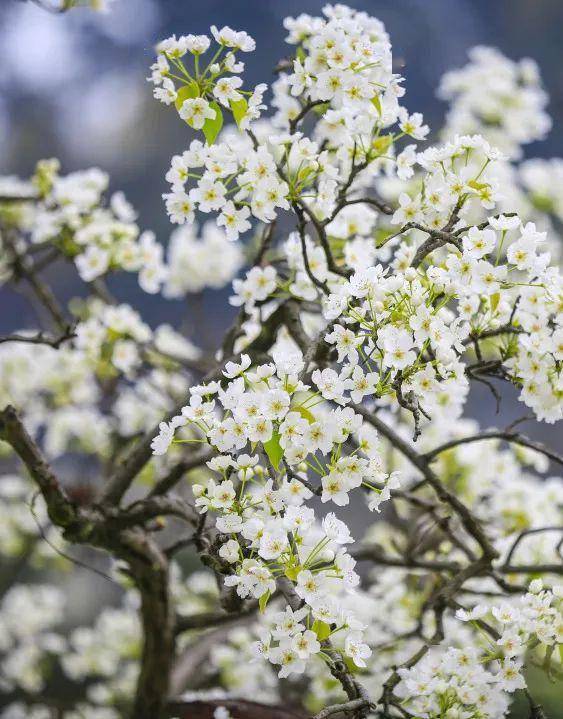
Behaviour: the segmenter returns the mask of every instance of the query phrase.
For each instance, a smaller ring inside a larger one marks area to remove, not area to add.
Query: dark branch
[[[66,331],[55,337],[41,332],[31,335],[24,335],[16,333],[0,337],[0,344],[11,342],[15,342],[33,344],[40,344],[49,346],[55,349],[59,349],[62,344],[76,336],[76,333],[73,327],[69,326]]]
[[[498,557],[498,553],[486,535],[480,523],[466,506],[452,493],[445,487],[431,468],[427,459],[416,451],[391,428],[383,422],[374,414],[369,412],[365,407],[355,404],[350,404],[352,408],[361,415],[384,436],[389,440],[391,444],[421,472],[424,478],[433,489],[440,500],[448,505],[455,511],[468,534],[474,538],[481,548],[485,556],[490,560]]]
[[[461,438],[453,439],[424,454],[424,459],[429,462],[435,460],[438,455],[448,450],[460,445],[481,441],[496,439],[519,445],[533,450],[542,454],[554,462],[563,465],[563,456],[547,447],[542,443],[531,439],[521,434],[516,432],[497,430],[489,430],[473,435]]]

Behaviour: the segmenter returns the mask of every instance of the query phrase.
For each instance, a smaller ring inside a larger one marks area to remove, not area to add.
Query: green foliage
[[[194,80],[188,84],[180,88],[177,92],[177,97],[175,101],[176,110],[180,111],[184,102],[189,99],[195,98],[199,96],[199,88],[196,82]]]
[[[277,470],[281,461],[283,454],[283,450],[280,444],[280,435],[278,432],[274,432],[270,440],[264,443],[264,448],[269,459],[276,470]]]
[[[202,129],[208,145],[212,145],[217,137],[223,126],[223,114],[217,102],[213,101],[209,106],[216,112],[214,119],[207,119],[204,124]]]
[[[230,107],[237,125],[240,130],[240,124],[243,119],[246,115],[248,107],[247,101],[243,98],[235,102],[236,101],[230,101]]]

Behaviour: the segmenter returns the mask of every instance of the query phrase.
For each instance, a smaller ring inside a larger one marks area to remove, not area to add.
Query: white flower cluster
[[[166,259],[151,235],[139,235],[133,211],[119,193],[104,204],[107,177],[97,170],[60,177],[55,163],[40,163],[33,184],[1,179],[9,201],[0,204],[1,227],[16,230],[23,255],[31,240],[73,259],[87,281],[119,268],[140,273],[141,286],[174,299],[233,281],[232,305],[242,309],[211,369],[211,360],[166,324],[152,330],[130,306],[89,299],[69,306],[79,320],[75,336],[57,348],[11,341],[0,346],[0,404],[22,407],[24,422],[50,458],[77,451],[111,467],[165,416],[151,447],[156,458],[140,470],[131,494],[154,488],[123,511],[132,514],[162,489],[187,477],[201,520],[193,539],[209,546],[204,560],[214,571],[185,578],[172,562],[169,596],[179,619],[178,651],[190,650],[207,618],[227,601],[261,609],[212,647],[200,681],[259,701],[285,699],[288,676],[311,714],[345,698],[334,661],[345,664],[375,703],[388,698],[385,682],[402,664],[389,711],[429,719],[503,719],[514,691],[522,687],[525,656],[559,665],[562,642],[561,587],[546,590],[537,580],[519,597],[538,566],[551,587],[560,561],[562,479],[551,476],[541,447],[513,432],[481,431],[476,422],[462,417],[472,379],[510,381],[539,420],[555,423],[563,414],[562,282],[550,256],[555,218],[563,216],[560,187],[561,161],[531,161],[515,168],[497,148],[514,159],[522,145],[543,135],[548,126],[543,91],[530,63],[516,65],[490,50],[477,49],[468,68],[445,79],[441,90],[453,103],[443,143],[420,152],[415,144],[397,146],[405,137],[423,141],[429,131],[420,115],[401,108],[401,78],[392,72],[391,44],[380,21],[341,5],[326,6],[320,18],[303,15],[285,21],[295,56],[280,65],[270,119],[261,118],[263,87],[243,90],[239,54],[255,49],[247,33],[213,28],[215,55],[208,35],[173,37],[161,42],[152,72],[156,98],[175,106],[184,121],[201,135],[171,161],[166,206],[175,224]],[[128,591],[122,605],[101,611],[93,627],[74,628],[65,646],[51,630],[63,618],[60,600],[45,587],[34,611],[28,588],[19,587],[0,606],[0,651],[10,655],[0,686],[40,694],[53,659],[73,684],[86,683],[85,698],[64,718],[114,719],[135,692],[142,638],[137,602]],[[10,559],[33,548],[48,521],[42,501],[36,506],[41,532],[23,504],[30,491],[24,480],[5,475],[0,485],[0,553]],[[257,222],[265,224],[255,266],[236,279],[245,259],[238,238]],[[358,527],[344,523],[343,506],[355,514],[360,497],[379,518],[357,547]],[[42,718],[41,709],[16,703],[1,716]],[[288,235],[272,223],[288,209],[295,220]],[[241,663],[267,659],[262,671],[240,671]],[[79,503],[86,486],[68,483],[69,496]],[[147,535],[164,527],[165,517],[143,524]],[[196,211],[216,218],[197,231]],[[52,557],[38,548],[33,551],[33,567]],[[366,560],[378,568],[361,576],[356,563]],[[488,604],[501,588],[512,599]],[[224,113],[239,126],[222,130]],[[195,387],[193,375],[208,370],[210,374]],[[1,240],[19,250],[10,231]],[[169,523],[163,548],[176,529]],[[13,270],[9,257],[0,277]],[[165,554],[184,545],[182,537]]]
[[[225,143],[212,146],[223,125],[223,108],[227,109],[241,130],[246,130],[265,107],[261,101],[267,85],[260,84],[252,91],[243,91],[241,75],[245,64],[236,58],[237,52],[249,52],[255,49],[255,41],[245,32],[237,32],[226,26],[219,30],[213,25],[210,32],[218,46],[213,56],[203,68],[199,63],[210,47],[212,41],[207,35],[171,37],[159,43],[157,62],[151,67],[152,73],[148,79],[156,85],[154,92],[155,97],[167,105],[174,103],[182,119],[195,130],[202,130],[207,144],[194,140],[186,152],[173,158],[172,165],[167,177],[172,186],[172,192],[164,196],[171,221],[181,224],[193,221],[195,207],[204,213],[221,210],[218,225],[223,226],[229,239],[236,239],[240,233],[250,228],[248,196],[253,195],[252,211],[257,217],[264,218],[278,205],[288,207],[281,188],[271,172],[253,179],[260,181],[260,188],[250,191],[250,177],[235,183],[234,178],[240,171],[241,158]],[[197,186],[186,193],[183,186],[191,178],[197,178]],[[191,56],[194,65],[187,68],[183,60],[186,55]],[[255,161],[262,167],[266,158],[257,157]]]
[[[84,353],[67,346],[57,350],[47,346],[13,343],[0,345],[0,401],[2,405],[12,404],[25,408],[29,429],[35,433],[44,430],[44,446],[49,456],[58,456],[66,452],[71,444],[90,452],[106,452],[109,445],[110,428],[107,420],[96,406],[101,394],[91,367]]]
[[[30,229],[30,240],[35,245],[54,245],[63,256],[73,259],[80,276],[85,282],[90,282],[110,271],[119,270],[138,273],[140,288],[149,293],[157,293],[166,276],[166,269],[163,260],[163,247],[156,242],[154,234],[149,231],[141,233],[135,221],[136,213],[121,191],[114,193],[106,204],[104,196],[109,183],[109,176],[97,168],[71,173],[65,176],[59,175],[59,163],[55,159],[38,163],[35,176],[31,179],[38,194],[37,198],[25,203],[28,207],[23,217],[23,229]]]
[[[511,562],[524,565],[555,564],[559,561],[557,546],[561,534],[556,530],[560,523],[563,500],[563,483],[560,476],[544,476],[549,469],[547,458],[537,452],[514,445],[504,449],[499,439],[458,445],[436,457],[434,468],[447,486],[455,487],[456,495],[469,507],[485,520],[501,557],[498,561],[499,567],[506,559],[508,553],[521,532],[552,526],[554,531],[533,531],[520,542],[511,556]],[[425,425],[418,443],[421,452],[430,452],[441,443],[479,434],[480,428],[474,420],[463,418],[454,421],[449,404],[445,402],[436,404],[432,422]],[[396,455],[394,464],[401,472],[405,483],[416,482],[418,478],[416,471]],[[516,583],[519,577],[515,576],[507,579]]]
[[[138,616],[136,612],[135,597],[126,594],[121,607],[107,608],[101,613],[92,627],[78,627],[71,632],[68,641],[69,647],[61,658],[61,665],[68,677],[75,681],[79,681],[88,677],[93,680],[87,690],[87,697],[94,705],[115,706],[122,698],[130,696],[134,689],[138,668],[137,663],[141,650],[141,636]]]
[[[521,156],[521,145],[543,139],[551,127],[551,120],[545,111],[548,99],[542,87],[536,62],[527,58],[514,63],[495,48],[480,46],[471,49],[469,53],[470,62],[461,69],[449,71],[442,78],[438,92],[440,97],[451,102],[442,136],[450,139],[456,134],[480,134],[512,158],[517,159]]]
[[[466,649],[440,647],[433,649],[412,669],[399,669],[402,681],[397,690],[409,710],[424,718],[436,716],[462,716],[468,719],[493,719],[504,716],[508,708],[509,694],[527,686],[522,673],[524,653],[531,648],[550,652],[563,642],[563,591],[559,585],[552,590],[543,590],[541,580],[534,580],[530,586],[530,591],[515,603],[492,606],[478,605],[470,611],[458,610],[456,617],[461,621],[478,623],[491,615],[494,623],[499,626],[498,640],[489,636],[486,648],[472,647]]]
[[[38,535],[38,529],[28,508],[25,503],[30,494],[30,485],[19,476],[6,474],[1,476],[0,487],[0,555],[7,557],[16,557],[25,551],[31,542]]]
[[[3,598],[0,604],[0,654],[4,655],[0,672],[0,690],[9,691],[18,688],[31,693],[37,693],[43,688],[49,663],[49,657],[53,658],[64,650],[64,641],[52,630],[63,621],[65,598],[61,590],[53,586],[36,584],[32,585],[19,584],[11,588]],[[37,606],[41,606],[41,611],[37,611]]]
[[[152,332],[148,325],[142,321],[140,315],[128,305],[106,305],[101,302],[91,302],[89,306],[90,316],[78,325],[76,332],[76,347],[83,352],[90,362],[94,363],[109,359],[110,366],[121,372],[128,374],[140,364],[142,358],[140,352],[141,348],[152,339]]]
[[[368,492],[369,509],[379,511],[380,502],[390,498],[390,490],[398,485],[397,476],[384,473],[374,431],[362,430],[363,419],[350,409],[317,407],[322,399],[298,378],[304,366],[301,357],[281,354],[272,365],[260,365],[251,370],[250,358],[243,354],[240,363],[227,362],[224,374],[228,381],[224,389],[218,382],[191,388],[191,401],[169,424],[162,423],[160,433],[153,441],[154,454],[164,454],[172,442],[208,442],[221,454],[208,462],[208,467],[222,476],[220,483],[211,478],[206,486],[194,485],[195,504],[202,512],[217,511],[216,529],[229,537],[218,553],[233,569],[225,579],[226,586],[234,586],[240,597],[253,597],[265,603],[276,590],[276,578],[283,575],[294,584],[295,592],[307,605],[294,616],[290,607],[286,610],[295,620],[285,634],[278,625],[262,649],[272,662],[281,665],[280,676],[303,671],[306,659],[322,650],[316,637],[322,634],[330,623],[337,622],[345,653],[361,667],[369,651],[361,639],[362,624],[354,620],[353,612],[341,613],[338,596],[355,588],[360,580],[354,570],[355,562],[342,546],[353,541],[346,526],[330,512],[318,527],[313,510],[303,504],[312,494],[306,472],[307,467],[320,478],[320,500],[342,506],[348,504],[350,490],[363,486]],[[357,449],[348,454],[345,442],[352,434],[360,437]],[[249,448],[261,447],[262,457],[243,453]],[[189,428],[190,436],[174,437],[178,428]],[[222,408],[220,415],[216,409],[215,394]],[[303,618],[317,629],[304,628]],[[318,369],[312,378],[319,383],[320,373]],[[273,480],[266,467],[277,476]]]
[[[523,656],[527,649],[534,645],[543,645],[545,649],[563,643],[563,586],[557,584],[552,588],[544,587],[542,579],[535,579],[530,583],[528,592],[515,600],[493,605],[479,604],[469,611],[459,609],[455,616],[462,621],[472,621],[490,617],[499,628],[500,636],[496,643],[502,651],[504,660]]]
[[[475,137],[460,137],[454,142],[413,156],[426,169],[421,189],[414,198],[404,193],[392,221],[409,229],[411,222],[430,229],[444,226],[454,210],[461,216],[450,234],[452,240],[442,261],[428,258],[416,269],[411,266],[417,251],[417,244],[401,244],[385,269],[381,264],[357,269],[347,282],[333,275],[329,284],[333,290],[324,303],[324,316],[329,322],[340,321],[324,338],[337,349],[337,361],[347,363],[339,375],[333,368],[322,371],[329,388],[319,387],[325,399],[343,401],[343,392],[352,382],[357,403],[368,393],[378,397],[390,393],[399,374],[406,390],[412,390],[429,415],[443,396],[443,381],[447,382],[451,405],[459,416],[467,394],[468,382],[461,358],[465,355],[469,337],[497,331],[501,337],[496,347],[501,365],[509,378],[522,387],[521,400],[534,410],[538,418],[552,423],[562,417],[561,378],[561,275],[549,265],[550,255],[540,250],[546,234],[538,231],[532,222],[523,226],[517,216],[488,216],[485,228],[465,226],[464,215],[474,202],[490,210],[494,204],[494,182],[486,173],[496,154],[485,141]],[[274,268],[254,268],[244,281],[235,281],[237,296],[232,302],[250,308],[280,286]],[[502,326],[514,327],[522,336],[503,338]],[[326,265],[318,258],[315,267],[321,279],[327,279]],[[296,282],[286,287],[290,294],[303,295]],[[505,262],[500,262],[504,242],[508,246]],[[468,157],[479,160],[466,164]]]
[[[215,289],[222,288],[232,281],[244,263],[244,257],[239,244],[230,242],[224,231],[212,222],[206,222],[201,229],[201,236],[197,236],[194,225],[185,225],[172,231],[167,251],[168,275],[162,291],[164,297],[174,299],[182,297],[187,293],[197,293],[208,287]]]
[[[406,135],[423,140],[428,131],[419,113],[411,115],[397,103],[401,95],[400,78],[392,73],[390,44],[379,22],[362,13],[338,6],[325,6],[326,19],[303,17],[285,22],[292,31],[287,41],[300,44],[292,74],[282,73],[273,87],[278,112],[272,119],[273,124],[283,129],[282,134],[274,134],[269,123],[255,123],[248,138],[214,144],[216,133],[206,133],[206,145],[195,139],[185,153],[174,157],[167,177],[173,190],[164,196],[172,222],[193,222],[195,209],[204,213],[219,212],[218,223],[232,240],[251,227],[249,215],[270,223],[281,209],[289,209],[290,204],[312,198],[312,206],[322,217],[336,201],[338,181],[353,162],[363,162],[367,176],[376,174],[392,155],[395,141]],[[323,115],[315,131],[315,142],[295,131],[291,121],[314,106],[321,106]],[[205,128],[207,123],[214,123],[211,106],[200,97],[183,101],[182,108],[189,104],[191,126]],[[200,78],[194,77],[187,88],[199,87],[198,92],[210,92],[215,82],[213,75]],[[158,83],[163,78],[158,61],[154,69]],[[384,131],[397,122],[400,129],[396,134]],[[192,177],[196,185],[186,192],[185,185]],[[241,129],[250,129],[232,112]],[[170,41],[171,45],[174,49],[180,41]],[[194,107],[198,113],[195,124]]]
[[[29,565],[35,568],[51,567],[60,569],[67,566],[67,561],[58,552],[58,547],[62,542],[59,532],[49,524],[44,502],[41,497],[34,498],[34,489],[29,481],[17,475],[4,474],[0,476],[0,557],[9,566],[12,562],[16,563],[21,556],[27,556]],[[30,507],[33,500],[33,514]],[[48,541],[40,541],[43,537]]]
[[[533,208],[540,213],[548,213],[554,215],[559,221],[563,221],[563,160],[559,158],[553,158],[548,160],[536,158],[524,161],[519,167],[519,178],[528,195]]]
[[[95,298],[74,306],[81,319],[76,328],[76,337],[56,349],[48,346],[14,342],[0,345],[0,404],[12,404],[23,409],[27,426],[34,435],[40,437],[46,453],[51,457],[58,457],[71,450],[106,457],[116,434],[126,438],[155,426],[160,418],[174,407],[187,392],[189,384],[188,375],[177,370],[185,363],[197,362],[201,357],[201,350],[167,324],[160,325],[153,331],[128,304],[108,305]],[[5,523],[7,544],[12,521]],[[97,405],[105,392],[106,404],[103,408]],[[6,483],[5,492],[17,491]],[[11,519],[15,520],[19,513],[15,511]],[[108,385],[114,389],[107,394]]]
[[[171,168],[165,177],[171,184],[171,192],[164,195],[167,211],[172,222],[180,224],[194,222],[196,208],[203,213],[219,212],[216,225],[224,228],[227,238],[234,240],[251,227],[250,214],[264,222],[271,222],[276,216],[276,208],[289,209],[288,195],[289,185],[278,177],[273,149],[262,146],[255,150],[249,141],[235,144],[220,142],[209,147],[198,140],[193,140],[186,152],[173,158]],[[197,185],[186,192],[185,185],[194,178]],[[278,146],[278,154],[283,153],[283,146]]]
[[[431,650],[412,670],[400,670],[402,681],[397,690],[398,696],[421,717],[431,717],[442,711],[442,716],[462,716],[471,719],[479,717],[490,719],[504,716],[508,708],[509,700],[506,692],[512,692],[524,685],[520,676],[519,669],[510,662],[506,663],[499,675],[483,667],[480,654],[476,648],[464,649],[450,647],[446,649]]]
[[[262,97],[267,86],[259,85],[252,91],[243,90],[240,75],[244,70],[244,63],[237,59],[237,52],[252,52],[257,44],[245,31],[235,31],[226,26],[220,29],[212,25],[210,32],[217,47],[210,61],[203,68],[201,61],[211,46],[212,40],[206,35],[171,36],[157,45],[158,61],[151,66],[151,76],[147,79],[155,84],[154,97],[167,105],[174,103],[181,118],[193,129],[202,131],[211,144],[223,125],[222,107],[228,109],[241,129],[246,129],[252,120],[258,119],[263,108]],[[187,57],[191,60],[189,69],[182,59]]]
[[[342,5],[334,6],[328,5],[323,8],[324,19],[303,14],[296,18],[285,18],[284,25],[290,31],[286,41],[298,47],[297,56],[293,63],[293,72],[282,79],[281,84],[289,86],[291,97],[296,98],[304,96],[312,100],[325,102],[342,114],[333,116],[344,124],[363,114],[373,123],[378,114],[384,127],[396,122],[398,109],[397,98],[404,93],[399,86],[401,78],[391,73],[392,59],[390,41],[381,22],[364,12],[359,12]],[[297,100],[284,102],[277,92],[279,110],[288,119],[299,111]]]
[[[92,626],[80,626],[73,629],[66,640],[51,630],[62,623],[65,610],[64,596],[60,590],[48,585],[19,585],[7,594],[0,605],[0,653],[3,661],[0,673],[0,691],[13,691],[16,687],[27,692],[26,701],[41,701],[41,692],[59,665],[74,690],[80,687],[82,699],[75,707],[64,711],[64,719],[119,719],[119,711],[113,708],[127,701],[134,689],[138,671],[138,660],[141,653],[141,630],[136,596],[130,591],[125,591],[120,606],[104,608]],[[196,573],[185,580],[177,564],[171,566],[174,593],[181,611],[201,609],[217,598],[216,584],[208,574]],[[49,719],[50,713],[43,715],[41,705],[22,704],[15,702],[0,712],[1,719]],[[123,576],[115,572],[116,581],[123,583]],[[83,681],[87,685],[82,692]]]

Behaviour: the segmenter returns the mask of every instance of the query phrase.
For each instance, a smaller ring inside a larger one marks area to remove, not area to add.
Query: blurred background
[[[282,21],[286,15],[319,14],[325,0],[114,0],[107,15],[80,9],[61,15],[51,15],[28,1],[0,0],[0,175],[30,176],[38,158],[59,157],[64,173],[96,165],[111,174],[111,191],[123,190],[138,212],[141,229],[153,229],[162,243],[167,243],[171,228],[160,194],[169,190],[164,178],[172,155],[183,152],[190,140],[186,126],[175,113],[153,99],[151,86],[146,81],[157,41],[172,34],[205,33],[211,24],[247,30],[257,41],[257,52],[245,56],[248,85],[271,81],[274,64],[289,53]],[[351,0],[347,3],[382,19],[393,41],[395,69],[406,77],[406,106],[412,111],[421,111],[434,131],[441,127],[446,106],[434,96],[442,73],[466,63],[468,49],[479,44],[495,46],[513,60],[528,56],[537,61],[551,102],[548,109],[554,126],[546,141],[525,146],[525,157],[549,157],[563,154],[563,87],[561,31],[563,24],[562,0]],[[225,301],[230,291],[206,292],[192,299],[173,301],[145,294],[138,287],[135,275],[122,274],[109,280],[112,293],[136,307],[151,326],[164,322],[189,328],[195,341],[204,348],[214,348],[235,311]],[[24,299],[7,287],[0,287],[0,333],[34,325],[35,319]],[[48,278],[63,300],[85,291],[71,267],[57,265]],[[472,412],[490,423],[495,402],[485,388],[476,388],[471,402]],[[550,719],[563,718],[562,701],[547,684],[542,691]],[[522,405],[509,399],[497,421],[500,427],[524,413]],[[69,589],[85,599],[90,587],[79,572]],[[556,446],[560,439],[552,426],[541,425],[542,438]],[[524,706],[512,716],[526,716]],[[541,674],[534,681],[546,683]]]

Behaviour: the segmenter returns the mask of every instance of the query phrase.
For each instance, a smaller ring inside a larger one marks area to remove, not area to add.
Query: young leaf
[[[371,100],[372,104],[373,104],[377,111],[379,116],[381,117],[382,111],[381,101],[379,95],[375,95]]]
[[[278,469],[281,459],[283,455],[283,450],[280,445],[280,434],[276,432],[272,435],[271,439],[264,443],[264,448],[271,462],[275,469]]]
[[[393,138],[392,135],[383,135],[375,138],[372,142],[372,147],[376,152],[380,154],[384,154],[389,148],[393,142]]]
[[[247,110],[248,106],[247,102],[244,97],[237,101],[230,101],[230,107],[237,125],[240,130],[240,124],[246,115]]]
[[[489,183],[485,183],[479,182],[476,180],[469,180],[467,184],[478,192],[484,189],[485,188],[489,187]]]
[[[326,102],[327,103],[322,103],[313,107],[313,111],[316,115],[321,116],[323,115],[330,106],[330,103]]]
[[[317,635],[318,640],[321,642],[325,640],[330,636],[331,632],[330,625],[318,619],[313,622],[312,629]]]
[[[290,579],[290,580],[295,581],[297,580],[297,576],[302,569],[302,567],[300,566],[288,566],[285,571],[285,576]]]
[[[208,145],[212,145],[217,137],[223,125],[223,114],[217,102],[213,101],[209,105],[216,113],[214,119],[207,119],[202,129]]]
[[[309,424],[313,424],[316,421],[314,416],[309,410],[302,406],[297,406],[299,407],[291,408],[301,414],[301,416],[309,422]]]
[[[271,594],[269,590],[260,596],[259,601],[259,609],[261,613],[263,613],[270,598]]]
[[[180,111],[185,100],[194,98],[199,96],[199,87],[195,81],[191,81],[190,83],[186,85],[181,87],[177,92],[177,97],[175,101],[176,110]]]

